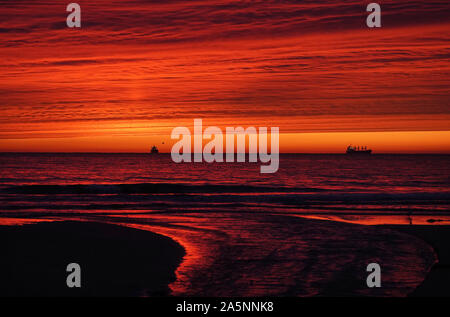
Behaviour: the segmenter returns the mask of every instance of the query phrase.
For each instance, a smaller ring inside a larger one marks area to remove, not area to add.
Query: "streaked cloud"
[[[212,125],[233,124],[276,125],[289,132],[352,131],[399,131],[448,130],[450,110],[449,88],[450,84],[450,3],[446,1],[404,0],[380,1],[383,12],[381,29],[368,29],[365,25],[367,1],[227,1],[223,0],[187,1],[78,1],[82,8],[82,27],[79,31],[65,27],[65,5],[59,2],[0,1],[0,109],[0,139],[61,136],[100,135],[117,132],[144,135],[146,125],[151,133],[167,134],[171,127],[200,116]]]

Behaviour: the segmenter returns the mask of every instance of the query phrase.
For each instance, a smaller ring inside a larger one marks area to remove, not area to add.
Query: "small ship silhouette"
[[[150,154],[158,154],[159,152],[158,148],[154,145],[153,145],[150,151]]]

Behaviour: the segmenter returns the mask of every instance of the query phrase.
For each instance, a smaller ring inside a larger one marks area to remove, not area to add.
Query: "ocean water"
[[[148,230],[171,237],[186,249],[187,254],[177,272],[177,281],[170,286],[174,295],[246,296],[263,295],[282,295],[297,296],[345,294],[350,295],[406,295],[421,283],[435,260],[434,251],[421,240],[374,224],[447,224],[450,219],[450,155],[382,155],[360,156],[334,155],[281,155],[279,172],[272,174],[259,174],[260,163],[172,163],[170,155],[124,154],[0,154],[0,224],[17,225],[30,222],[71,219],[100,221]],[[373,261],[382,262],[387,281],[382,289],[370,290],[365,286],[366,265]]]
[[[151,156],[144,154],[0,154],[0,198],[2,202],[2,214],[12,212],[16,214],[71,213],[93,211],[116,211],[125,210],[153,212],[207,212],[213,208],[218,211],[250,211],[292,213],[322,215],[354,214],[399,215],[446,215],[450,209],[450,155],[376,155],[360,157],[341,155],[281,155],[279,172],[272,174],[259,174],[260,163],[173,163],[168,155]]]

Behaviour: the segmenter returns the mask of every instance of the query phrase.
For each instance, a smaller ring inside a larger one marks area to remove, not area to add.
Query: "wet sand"
[[[405,233],[412,235],[421,239],[433,247],[438,259],[438,262],[434,264],[424,281],[419,287],[408,296],[415,297],[446,297],[450,296],[450,226],[430,225],[416,225],[412,226],[400,225],[379,226],[381,227],[387,227]]]
[[[216,296],[220,297],[237,296],[249,297],[262,296],[406,296],[415,290],[422,282],[436,260],[432,247],[421,239],[388,228],[310,219],[281,215],[271,215],[263,213],[222,213],[209,212],[192,214],[165,214],[117,216],[113,219],[105,217],[105,221],[112,221],[168,236],[183,245],[188,253],[177,271],[178,280],[170,285],[175,296]],[[366,283],[367,273],[366,268],[368,263],[381,263],[383,271],[383,288],[368,288]]]
[[[0,296],[166,296],[170,294],[169,284],[175,280],[175,271],[181,262],[185,252],[181,246],[169,238],[150,232],[109,224],[89,222],[64,221],[18,226],[0,226],[0,239],[2,246],[0,264]],[[81,288],[67,288],[66,279],[70,273],[66,272],[67,265],[74,262],[81,266]]]
[[[296,296],[405,296],[449,296],[447,285],[450,281],[450,253],[445,243],[450,236],[450,226],[365,226],[287,217],[264,216],[265,222],[257,215],[248,216],[243,227],[237,226],[231,230],[229,225],[223,225],[224,234],[217,234],[219,222],[209,221],[198,227],[198,237],[191,225],[183,241],[198,242],[197,253],[207,246],[218,248],[217,252],[200,252],[201,262],[192,263],[194,271],[188,278],[188,288],[174,295],[213,294],[237,294],[245,296],[259,291],[267,295],[267,289],[257,283],[269,284],[271,289],[285,285],[289,290],[279,290],[276,294],[288,294]],[[141,230],[116,225],[93,222],[64,221],[18,226],[0,226],[0,238],[3,245],[0,264],[1,283],[0,296],[162,296],[173,295],[171,290],[176,279],[175,270],[195,254],[186,254],[184,249],[190,245],[182,242],[183,247],[168,237],[177,238],[183,237],[183,231],[175,226],[170,226],[163,231],[163,226],[141,225]],[[384,289],[367,289],[364,285],[366,273],[363,269],[372,259],[384,264]],[[80,263],[82,270],[82,287],[71,289],[66,286],[66,265],[73,262]],[[433,247],[440,261],[434,265],[423,283],[416,289],[415,279],[421,280],[432,263],[432,251],[428,245]],[[299,235],[288,239],[279,230],[285,230],[288,237],[294,232]],[[209,266],[206,254],[214,257]],[[183,221],[179,217],[173,220],[179,224]],[[272,278],[277,284],[270,284]],[[234,239],[234,230],[238,236]],[[260,241],[266,241],[259,247]],[[285,266],[287,274],[283,274]]]

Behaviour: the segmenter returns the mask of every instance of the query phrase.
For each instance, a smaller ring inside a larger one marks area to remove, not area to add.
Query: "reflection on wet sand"
[[[360,219],[337,219],[318,220],[316,216],[305,217],[258,213],[212,213],[135,214],[119,215],[114,212],[108,215],[91,213],[74,217],[61,217],[29,219],[2,218],[1,225],[17,225],[36,222],[61,220],[98,221],[150,231],[169,237],[184,247],[186,254],[176,272],[177,280],[170,285],[173,295],[206,296],[306,296],[347,295],[406,296],[422,283],[436,259],[433,249],[420,239],[394,230],[368,225],[373,224],[402,222],[403,218],[390,217],[369,219],[365,216]],[[383,287],[379,289],[368,289],[365,283],[367,263],[378,262],[383,267]],[[359,221],[365,225],[347,223]],[[345,222],[328,221],[337,220]]]
[[[177,281],[170,285],[174,295],[251,296],[277,295],[283,296],[340,295],[353,295],[404,296],[413,291],[424,279],[436,259],[432,248],[421,240],[392,230],[374,227],[274,215],[252,214],[222,214],[212,213],[207,216],[203,213],[189,215],[175,214],[170,216],[162,215],[119,217],[109,218],[109,221],[166,235],[183,245],[187,254],[177,271]],[[372,262],[376,262],[383,266],[383,289],[368,289],[365,282],[367,276],[366,265]]]

